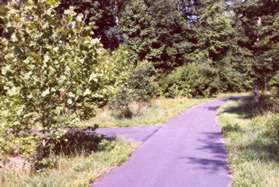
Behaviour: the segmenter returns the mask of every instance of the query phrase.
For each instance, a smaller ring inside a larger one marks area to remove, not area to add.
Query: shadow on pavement
[[[204,138],[203,139],[199,139],[200,142],[202,142],[202,146],[195,149],[197,150],[201,153],[199,156],[183,157],[180,159],[187,159],[189,163],[194,163],[194,165],[198,168],[202,169],[207,170],[211,173],[221,172],[223,171],[227,171],[228,169],[226,158],[227,158],[226,151],[224,145],[221,141],[222,137],[221,133],[213,133],[209,132],[211,133],[203,133]]]

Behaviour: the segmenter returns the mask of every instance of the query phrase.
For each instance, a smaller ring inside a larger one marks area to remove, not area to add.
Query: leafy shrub
[[[154,87],[151,76],[154,74],[155,70],[153,65],[150,63],[146,61],[142,62],[140,62],[130,76],[127,83],[128,87],[132,90],[132,98],[136,101],[149,101],[152,97],[154,94]]]
[[[97,103],[100,105],[104,105],[113,98],[117,91],[119,87],[125,83],[128,79],[133,69],[133,65],[130,63],[129,58],[130,60],[129,55],[126,49],[122,47],[120,47],[111,54],[106,53],[105,55],[100,56],[99,60],[98,58],[98,63],[93,66],[95,70],[99,76],[99,81],[97,82],[99,89],[96,91],[95,96],[96,94],[95,100],[99,102]]]
[[[215,78],[216,74],[216,70],[210,67],[205,64],[192,63],[178,68],[171,73],[164,79],[163,79],[161,83],[164,95],[168,97],[183,96],[191,97],[200,96],[209,96],[216,93],[218,89],[218,83]]]
[[[120,86],[119,90],[114,97],[110,103],[110,109],[112,110],[112,114],[114,117],[121,118],[130,118],[132,117],[132,113],[129,108],[129,104],[132,100],[132,90],[128,88],[128,85],[125,85],[121,87]]]
[[[53,155],[58,155],[62,153],[64,155],[71,155],[80,152],[89,153],[89,154],[93,151],[97,151],[99,148],[99,144],[103,138],[102,136],[96,134],[95,131],[96,127],[84,129],[76,128],[71,128],[65,129],[66,133],[59,138],[51,137],[40,142],[36,149],[37,154],[32,158],[32,164],[35,169],[40,169],[51,166],[51,165],[55,164],[55,159],[53,159]]]
[[[99,90],[99,86],[98,82],[102,75],[97,72],[95,66],[98,62],[99,57],[104,55],[104,51],[98,39],[91,38],[92,25],[85,25],[83,15],[75,13],[72,9],[66,10],[62,18],[57,17],[55,10],[57,5],[57,1],[42,0],[36,1],[31,0],[24,3],[18,3],[18,1],[10,1],[6,7],[7,11],[5,16],[0,16],[4,23],[4,27],[3,34],[0,39],[0,65],[1,69],[0,76],[0,87],[4,89],[1,98],[1,103],[2,109],[1,113],[0,150],[8,151],[7,148],[12,152],[19,149],[19,151],[14,154],[18,154],[27,151],[21,149],[22,145],[32,146],[40,139],[47,139],[50,137],[58,139],[65,133],[63,126],[74,122],[80,119],[88,119],[94,115],[94,110],[96,97],[95,93]],[[35,129],[41,131],[41,136],[37,137],[34,133]]]
[[[132,117],[132,112],[129,107],[130,102],[148,102],[154,95],[155,91],[155,87],[151,78],[151,76],[155,71],[154,66],[150,63],[149,63],[145,61],[144,62],[140,62],[135,69],[131,73],[126,83],[121,86],[110,103],[110,108],[112,109],[114,116],[122,118]]]

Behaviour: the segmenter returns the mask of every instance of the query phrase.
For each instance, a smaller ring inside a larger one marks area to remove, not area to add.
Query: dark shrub
[[[210,96],[216,93],[218,89],[218,82],[215,78],[216,74],[216,70],[206,65],[198,64],[189,64],[178,68],[168,75],[161,83],[163,90],[164,95],[167,97],[185,96],[187,97],[206,96]]]
[[[132,112],[129,108],[129,104],[133,102],[149,102],[152,97],[154,96],[155,92],[155,87],[154,85],[151,77],[155,70],[152,64],[145,61],[140,63],[139,63],[135,69],[131,74],[127,82],[121,87],[119,89],[112,101],[110,103],[110,108],[112,109],[112,113],[115,117],[122,118],[129,118],[133,116]]]
[[[71,128],[65,129],[65,133],[60,138],[54,137],[48,135],[44,135],[38,146],[36,151],[37,153],[33,158],[33,166],[36,170],[48,167],[52,164],[54,164],[51,159],[50,155],[60,155],[58,154],[70,155],[81,152],[90,153],[98,150],[98,146],[101,140],[105,138],[95,133],[96,126],[92,128],[88,128],[84,129],[78,128]]]

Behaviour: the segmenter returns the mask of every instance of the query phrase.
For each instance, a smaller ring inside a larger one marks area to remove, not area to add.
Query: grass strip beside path
[[[75,156],[71,157],[67,157],[62,155],[57,158],[57,164],[55,168],[47,170],[43,172],[33,173],[27,169],[14,171],[15,170],[7,171],[0,171],[0,187],[30,187],[34,186],[39,187],[86,187],[95,180],[102,175],[109,171],[110,169],[119,165],[123,162],[127,160],[136,147],[136,145],[129,144],[120,140],[118,140],[114,142],[105,142],[105,147],[102,151],[90,154],[79,154]]]
[[[233,177],[233,186],[242,187],[248,187],[252,186],[259,187],[279,187],[279,138],[278,134],[279,120],[279,115],[271,110],[262,111],[261,113],[255,112],[256,106],[249,101],[249,98],[245,98],[239,101],[231,101],[221,108],[219,114],[219,121],[222,127],[222,131],[225,137],[226,147],[228,152],[230,169],[231,169]]]

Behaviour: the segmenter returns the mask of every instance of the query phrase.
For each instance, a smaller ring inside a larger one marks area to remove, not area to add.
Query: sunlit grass
[[[239,97],[248,96],[252,93],[246,92],[239,93],[235,92],[229,92],[225,93],[220,93],[215,97],[218,98],[224,98],[235,97]]]
[[[275,126],[279,127],[279,117],[278,113],[271,112],[272,110],[261,113],[250,114],[256,110],[250,106],[256,107],[253,105],[243,105],[243,100],[241,101],[232,101],[225,105],[220,111],[219,119],[226,142],[226,147],[228,151],[230,168],[233,176],[233,186],[246,187],[254,186],[263,187],[279,187],[279,148],[278,141],[279,139],[278,134],[274,137]]]
[[[0,186],[3,187],[84,187],[88,187],[91,182],[92,182],[102,175],[109,171],[110,169],[119,165],[123,162],[127,160],[129,156],[135,148],[137,146],[131,144],[125,143],[121,140],[117,140],[117,141],[109,143],[109,147],[99,152],[93,153],[89,155],[82,153],[73,157],[59,156],[56,167],[45,171],[40,173],[32,174],[29,170],[11,171],[3,172],[5,171],[0,171]]]
[[[159,125],[180,114],[180,113],[193,106],[199,104],[212,100],[208,98],[200,99],[177,98],[173,99],[167,98],[159,98],[152,101],[151,107],[144,111],[143,115],[134,117],[130,119],[117,119],[111,116],[109,112],[103,110],[99,110],[96,116],[90,120],[81,124],[81,125],[86,126],[90,126],[93,124],[97,124],[101,127],[129,127],[134,126],[155,125]]]

